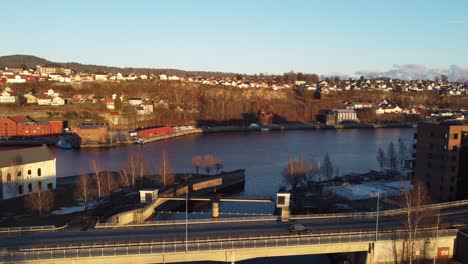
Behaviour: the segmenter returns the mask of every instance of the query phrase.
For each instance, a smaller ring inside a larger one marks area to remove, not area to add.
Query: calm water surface
[[[127,162],[129,153],[143,153],[149,170],[155,172],[162,152],[167,151],[171,163],[177,172],[195,172],[191,162],[193,156],[209,154],[219,156],[224,162],[224,170],[228,171],[242,168],[246,170],[246,182],[244,192],[238,195],[249,197],[271,197],[284,182],[281,173],[291,156],[299,156],[302,152],[307,159],[322,160],[328,152],[335,168],[339,168],[340,173],[357,172],[363,172],[373,169],[378,169],[376,154],[379,147],[386,148],[390,141],[397,143],[400,138],[409,144],[415,129],[407,129],[356,129],[334,130],[307,130],[285,131],[212,133],[186,136],[168,140],[142,145],[131,145],[109,149],[85,149],[69,151],[55,148],[52,150],[57,157],[57,170],[58,176],[76,175],[84,171],[90,171],[89,163],[93,160],[97,160],[104,169],[117,170]],[[226,204],[221,205],[221,212],[242,212],[247,213],[254,212],[271,213],[272,206],[265,204]]]

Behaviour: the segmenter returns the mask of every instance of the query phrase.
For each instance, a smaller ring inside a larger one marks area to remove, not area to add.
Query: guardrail
[[[69,226],[68,225],[68,224],[65,225],[60,227],[56,227],[52,225],[38,226],[34,226],[14,227],[10,227],[0,228],[0,235],[3,234],[21,233],[26,232],[38,232],[57,231],[62,230]]]
[[[184,253],[219,250],[227,250],[283,247],[294,247],[312,245],[318,245],[344,243],[367,243],[376,241],[376,236],[374,232],[366,232],[364,233],[353,233],[334,235],[319,235],[283,236],[262,236],[252,237],[215,239],[182,241],[182,240],[166,242],[145,242],[129,244],[113,244],[105,247],[101,245],[82,247],[40,248],[25,250],[17,250],[13,251],[3,249],[0,253],[0,262],[11,262],[60,259],[87,257],[95,257],[118,256],[146,254]],[[429,230],[421,231],[416,234],[416,239],[439,237],[456,237],[458,229],[449,229],[447,230]],[[394,231],[392,232],[382,232],[378,234],[377,241],[390,240],[394,241],[407,239],[408,235],[408,231]]]
[[[153,221],[149,221],[141,223],[120,225],[117,225],[113,223],[97,223],[95,226],[96,229],[111,228],[120,228],[137,227],[160,226],[183,225],[187,223],[191,225],[197,224],[218,223],[224,223],[247,222],[272,221],[276,221],[279,220],[279,216],[256,216],[254,217],[243,217],[221,218],[217,218],[195,219],[191,219],[187,221],[185,220],[175,220]]]
[[[372,212],[350,213],[325,214],[301,215],[291,215],[290,219],[295,220],[317,219],[330,218],[373,218],[377,216],[377,212]],[[464,206],[468,206],[468,200],[463,200],[461,201],[448,202],[442,203],[432,204],[414,208],[410,208],[413,212],[424,211],[430,211],[450,208]],[[394,216],[404,214],[408,212],[408,208],[403,208],[401,209],[397,209],[382,211],[379,212],[379,216]]]

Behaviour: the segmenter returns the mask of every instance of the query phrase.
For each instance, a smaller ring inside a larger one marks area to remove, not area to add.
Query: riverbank
[[[312,124],[302,124],[299,123],[295,124],[276,124],[268,125],[242,126],[226,126],[208,127],[202,128],[203,132],[209,133],[216,132],[231,132],[254,131],[284,130],[298,130],[321,129],[366,129],[389,128],[408,128],[415,127],[416,124],[408,123],[398,123],[376,124],[366,124],[358,123],[338,125]]]
[[[348,129],[369,129],[392,128],[411,128],[417,125],[413,123],[397,123],[375,124],[364,124],[358,123],[338,125],[310,124],[294,123],[296,124],[279,124],[265,125],[243,126],[227,126],[205,127],[182,131],[175,132],[175,133],[130,139],[118,140],[111,142],[101,143],[95,142],[82,144],[78,147],[85,148],[110,148],[134,144],[145,144],[188,135],[197,134],[223,132],[232,132],[255,131],[264,132],[269,131],[298,130],[315,130]],[[0,139],[0,146],[28,146],[55,145],[60,138],[56,136],[50,136],[52,137],[9,139]],[[63,137],[66,137],[71,134],[64,134]]]

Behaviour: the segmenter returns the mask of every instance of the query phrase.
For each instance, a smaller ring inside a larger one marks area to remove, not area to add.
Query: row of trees
[[[223,169],[224,165],[222,159],[218,157],[214,156],[210,154],[207,154],[203,156],[197,155],[192,158],[192,163],[195,168],[196,172],[196,174],[200,174],[199,173],[200,168],[204,168],[207,174],[209,175],[213,167],[214,168],[216,169],[216,174],[220,174],[218,173]]]
[[[283,170],[282,175],[286,181],[291,187],[294,190],[301,183],[307,179],[317,182],[322,182],[333,178],[339,176],[339,169],[335,169],[331,161],[329,154],[327,152],[325,155],[322,162],[313,160],[312,159],[306,160],[302,152],[300,156],[297,160],[295,157],[290,157],[289,161],[287,165]]]
[[[398,151],[393,142],[389,142],[386,153],[380,146],[377,153],[377,159],[381,172],[386,168],[392,170],[398,170],[402,171],[405,167],[405,162],[409,157],[411,153],[410,149],[408,149],[404,141],[399,138],[398,145]]]

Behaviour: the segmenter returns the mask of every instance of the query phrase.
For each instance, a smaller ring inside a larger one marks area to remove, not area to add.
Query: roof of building
[[[34,121],[29,118],[25,116],[12,116],[8,118],[10,118],[10,119],[19,124],[22,123],[27,123],[32,122]]]
[[[31,163],[46,161],[55,159],[55,156],[51,152],[47,146],[43,145],[44,146],[30,148],[0,151],[0,167],[8,167],[14,165],[26,164]]]

